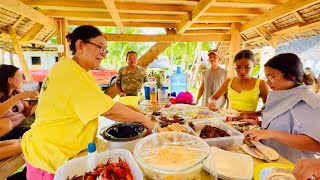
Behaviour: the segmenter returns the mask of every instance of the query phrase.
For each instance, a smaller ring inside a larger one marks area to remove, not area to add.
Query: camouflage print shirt
[[[141,90],[143,83],[147,81],[147,75],[145,69],[139,66],[136,67],[138,68],[131,69],[130,70],[128,66],[126,66],[121,68],[120,67],[117,79],[117,84],[121,86],[122,91],[126,93],[126,95],[131,96],[137,96],[137,92]]]

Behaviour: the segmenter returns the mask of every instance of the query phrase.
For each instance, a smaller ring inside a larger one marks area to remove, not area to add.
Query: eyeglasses
[[[266,81],[268,81],[268,80],[272,83],[274,83],[274,80],[277,76],[267,76],[263,79]],[[285,73],[283,73],[279,75],[280,77],[281,76]]]
[[[101,45],[96,44],[88,41],[89,42],[83,42],[86,43],[94,45],[99,48],[99,52],[102,54],[103,53],[108,54],[108,49],[107,51],[106,47],[104,47]]]

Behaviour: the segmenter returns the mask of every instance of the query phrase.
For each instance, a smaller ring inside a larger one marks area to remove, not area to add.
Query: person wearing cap
[[[210,68],[204,71],[202,80],[201,84],[196,101],[196,104],[198,104],[201,97],[203,96],[201,106],[207,106],[208,104],[208,98],[214,94],[220,87],[226,79],[227,77],[227,71],[220,67],[219,68],[220,55],[218,51],[216,50],[209,50],[208,53],[208,60],[211,66]],[[226,99],[224,95],[217,100],[217,105],[219,108],[223,107],[226,101]]]

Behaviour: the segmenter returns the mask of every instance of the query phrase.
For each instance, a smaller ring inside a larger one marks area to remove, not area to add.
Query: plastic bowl
[[[126,149],[132,152],[135,145],[142,137],[146,134],[147,130],[142,124],[138,123],[117,123],[112,125],[111,125],[101,129],[100,134],[109,144],[109,148],[112,149]]]
[[[191,135],[185,133],[177,132],[164,132],[150,135],[146,137],[139,141],[135,147],[134,152],[134,156],[136,160],[141,167],[145,175],[152,179],[156,179],[185,180],[200,179],[203,165],[203,161],[207,158],[210,152],[208,144],[201,139]]]

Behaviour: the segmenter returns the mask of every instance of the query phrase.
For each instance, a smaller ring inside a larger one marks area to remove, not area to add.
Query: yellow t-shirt
[[[96,82],[91,73],[87,72],[71,59],[63,58],[55,64],[49,73],[42,87],[36,112],[36,119],[30,130],[25,133],[22,139],[22,149],[27,162],[33,166],[54,174],[59,166],[73,157],[81,151],[87,148],[87,144],[93,141],[97,132],[98,120],[98,116],[109,110],[115,103],[111,98],[103,93]]]
[[[260,90],[259,86],[261,79],[256,79],[255,87],[253,89],[249,90],[242,90],[240,93],[234,90],[231,86],[234,78],[230,78],[230,80],[228,84],[228,98],[230,102],[232,110],[233,109],[235,109],[239,111],[256,111],[257,106],[259,101],[260,95]]]

